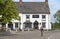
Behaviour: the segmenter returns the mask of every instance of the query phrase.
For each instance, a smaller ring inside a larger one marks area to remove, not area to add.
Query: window
[[[32,27],[32,22],[31,24],[30,20],[26,20],[25,24],[25,28],[32,28],[31,25]]]
[[[30,15],[26,15],[26,18],[29,19],[30,17]]]
[[[46,17],[46,15],[42,15],[42,18],[45,19]]]
[[[39,18],[39,15],[33,15],[33,18]]]
[[[26,22],[30,22],[30,20],[26,20]]]
[[[11,24],[10,22],[8,25],[8,28],[12,28],[13,26],[12,22]]]
[[[46,22],[42,22],[43,29],[44,28],[46,27]]]
[[[15,27],[18,28],[18,23],[15,23]]]

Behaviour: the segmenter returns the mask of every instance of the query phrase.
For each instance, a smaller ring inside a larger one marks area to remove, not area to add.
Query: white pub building
[[[19,2],[15,2],[17,5],[18,9],[20,13],[19,14],[21,20],[17,21],[19,20],[12,20],[12,24],[7,23],[6,26],[6,28],[11,28],[12,30],[19,29],[24,30],[22,29],[26,30],[27,28],[31,29],[35,29],[39,30],[42,25],[44,29],[47,30],[51,30],[50,15],[50,12],[49,7],[48,0],[45,0],[45,2],[23,2],[23,0],[19,0]]]

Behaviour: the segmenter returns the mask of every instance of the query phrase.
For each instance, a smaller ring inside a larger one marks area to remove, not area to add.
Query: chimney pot
[[[19,3],[22,4],[22,0],[19,0]]]
[[[45,3],[48,4],[48,0],[45,0]]]

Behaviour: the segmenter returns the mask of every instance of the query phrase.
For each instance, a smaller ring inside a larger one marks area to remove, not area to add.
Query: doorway
[[[35,21],[34,24],[34,29],[38,29],[38,21]]]

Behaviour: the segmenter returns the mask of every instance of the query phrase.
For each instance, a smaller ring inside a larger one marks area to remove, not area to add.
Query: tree
[[[60,23],[60,10],[58,10],[54,15],[54,17],[56,21],[56,22]]]
[[[58,30],[59,28],[60,30],[60,10],[58,10],[54,15],[54,16],[56,23],[54,24]]]
[[[19,18],[18,14],[19,14],[17,10],[18,10],[16,5],[15,2],[14,2],[11,0],[0,0],[0,16],[3,16],[1,17],[0,18],[0,22],[2,22],[2,25],[8,23],[6,22],[11,22],[12,19],[18,19]]]

